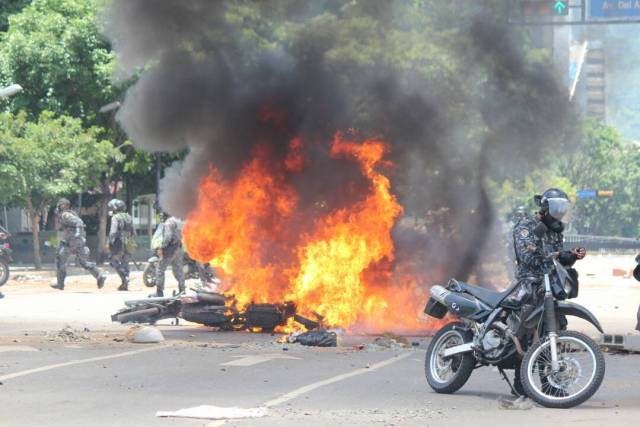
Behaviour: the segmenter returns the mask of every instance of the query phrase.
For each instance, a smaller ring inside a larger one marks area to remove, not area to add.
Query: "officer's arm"
[[[532,269],[539,269],[543,267],[544,261],[544,254],[542,249],[536,240],[532,230],[525,226],[518,226],[514,231],[514,239],[519,262]]]
[[[558,260],[560,264],[566,267],[570,267],[574,265],[577,259],[577,255],[571,250],[563,249],[563,245],[562,241],[563,241],[562,235],[561,233],[558,241],[559,243],[552,249],[556,252],[558,252]]]
[[[558,260],[560,264],[564,266],[569,267],[574,265],[577,259],[577,255],[571,251],[569,250],[563,250],[559,252]]]
[[[112,217],[110,230],[109,233],[109,243],[111,243],[112,244],[115,240],[118,230],[118,220],[114,217]]]

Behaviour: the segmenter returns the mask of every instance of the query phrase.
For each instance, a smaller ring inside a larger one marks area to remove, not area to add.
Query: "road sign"
[[[614,193],[614,191],[612,190],[598,190],[597,192],[597,196],[600,197],[604,197],[609,198],[613,197]]]
[[[597,198],[597,190],[581,190],[577,191],[576,196],[579,199],[586,199]]]
[[[587,19],[605,21],[609,20],[613,21],[617,21],[633,19],[640,19],[640,0],[591,0],[588,2],[587,15]]]
[[[568,3],[567,5],[568,0],[567,1],[563,1],[557,0],[559,1],[555,1],[554,8],[555,11],[557,15],[564,15],[568,14]]]
[[[569,9],[567,0],[521,0],[520,4],[523,16],[533,18],[538,17],[561,16],[567,16]]]

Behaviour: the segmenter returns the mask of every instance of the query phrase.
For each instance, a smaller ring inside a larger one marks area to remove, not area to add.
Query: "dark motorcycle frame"
[[[544,339],[550,340],[553,367],[558,367],[556,344],[559,331],[566,330],[567,317],[578,317],[592,324],[599,332],[603,333],[602,326],[595,316],[583,306],[565,301],[566,299],[577,296],[578,283],[577,276],[570,273],[561,265],[554,254],[548,256],[544,277],[544,296],[536,298],[536,305],[530,305],[528,309],[509,307],[504,301],[515,289],[515,284],[503,292],[497,292],[460,282],[454,279],[450,280],[446,288],[437,285],[431,288],[431,296],[424,312],[433,317],[442,319],[448,312],[460,318],[462,323],[450,324],[453,328],[459,330],[468,337],[473,336],[471,341],[447,348],[442,354],[446,358],[471,352],[475,361],[474,369],[490,365],[497,366],[500,372],[515,393],[519,394],[504,373],[504,369],[513,369],[520,365],[520,359],[530,347]],[[501,331],[500,344],[496,347],[487,349],[484,345],[485,337],[491,331]]]

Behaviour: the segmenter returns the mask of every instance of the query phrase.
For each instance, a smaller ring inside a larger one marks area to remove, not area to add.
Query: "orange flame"
[[[222,275],[226,291],[235,294],[240,306],[252,302],[271,302],[294,301],[303,314],[315,312],[323,316],[326,326],[358,327],[374,330],[424,329],[428,324],[418,314],[428,298],[412,276],[394,273],[394,244],[390,232],[403,210],[390,188],[390,180],[380,171],[392,165],[384,159],[389,147],[381,140],[345,141],[339,132],[332,141],[329,152],[332,158],[353,161],[370,184],[368,192],[348,207],[326,212],[315,212],[312,218],[298,209],[298,195],[288,179],[304,170],[309,160],[303,156],[303,140],[298,137],[292,139],[287,156],[282,160],[276,161],[266,144],[260,146],[235,179],[225,180],[214,167],[201,182],[197,208],[189,215],[184,232],[184,242],[190,255],[200,261],[212,263]]]

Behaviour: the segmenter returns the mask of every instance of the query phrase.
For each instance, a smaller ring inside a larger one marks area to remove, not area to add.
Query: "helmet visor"
[[[571,203],[569,200],[562,198],[551,198],[547,200],[549,205],[549,215],[556,219],[565,223],[569,222],[571,210]]]

